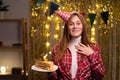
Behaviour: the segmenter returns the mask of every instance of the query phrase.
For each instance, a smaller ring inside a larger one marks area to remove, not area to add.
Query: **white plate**
[[[30,68],[33,70],[43,72],[52,72],[57,70],[58,68],[58,66],[56,65],[54,65],[54,69],[52,71],[50,70],[46,70],[39,68],[34,65]]]

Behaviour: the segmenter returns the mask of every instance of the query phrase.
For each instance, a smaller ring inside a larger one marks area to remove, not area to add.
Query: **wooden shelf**
[[[0,22],[7,22],[5,21],[10,22],[14,22],[18,21],[18,22],[23,20],[21,19],[0,19]]]
[[[1,73],[0,71],[0,75],[11,75],[11,72],[7,72]]]
[[[7,72],[1,73],[0,71],[0,75],[24,75],[24,72],[21,73],[23,74],[12,74],[11,72]],[[25,74],[28,75],[28,73]]]
[[[23,47],[21,46],[0,46],[0,50],[2,51],[3,50],[8,50],[6,51],[11,50],[22,50]]]
[[[11,51],[11,53],[15,51],[16,52],[19,54],[20,53],[22,53],[23,56],[22,57],[23,61],[22,59],[23,62],[22,63],[23,67],[22,65],[23,72],[24,71],[22,75],[24,75],[25,78],[27,71],[28,67],[27,69],[27,20],[24,18],[21,19],[0,19],[0,30],[1,28],[0,35],[1,33],[0,38],[0,43],[1,41],[0,46],[0,51],[2,51],[6,53]],[[4,73],[0,73],[0,76],[5,75],[3,76],[7,75],[5,76],[10,75],[12,75],[11,72],[8,72]],[[14,43],[16,44],[13,44]]]

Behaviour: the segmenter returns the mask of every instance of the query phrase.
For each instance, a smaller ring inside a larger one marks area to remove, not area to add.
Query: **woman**
[[[100,51],[100,49],[97,44],[90,42],[88,38],[86,30],[85,21],[83,17],[83,16],[76,12],[73,12],[68,18],[65,22],[65,26],[64,28],[63,35],[59,43],[53,48],[52,55],[52,59],[54,62],[54,64],[58,66],[58,70],[52,73],[51,73],[49,78],[52,80],[101,80],[103,78],[105,71],[101,56]],[[65,18],[64,19],[65,21]]]

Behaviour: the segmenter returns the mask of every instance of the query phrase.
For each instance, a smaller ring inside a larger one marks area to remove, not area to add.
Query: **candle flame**
[[[43,60],[45,61],[49,60],[47,58],[48,54],[46,54],[43,56]]]

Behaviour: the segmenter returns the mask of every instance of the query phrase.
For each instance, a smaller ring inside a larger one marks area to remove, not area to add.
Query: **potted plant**
[[[8,11],[8,8],[7,10],[8,6],[9,5],[4,5],[2,0],[0,0],[0,18],[4,18],[4,15],[5,11]]]

